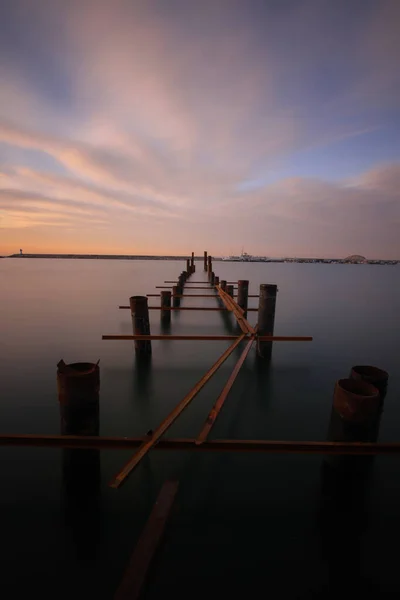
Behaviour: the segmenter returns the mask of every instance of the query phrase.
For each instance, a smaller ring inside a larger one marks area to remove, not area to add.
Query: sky
[[[0,8],[0,254],[43,253],[182,254],[207,250],[215,256],[237,254],[243,249],[253,255],[343,257],[358,253],[369,258],[400,258],[400,27],[400,0],[44,0],[2,0]]]

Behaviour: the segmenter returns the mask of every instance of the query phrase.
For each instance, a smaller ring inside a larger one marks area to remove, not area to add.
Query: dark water
[[[173,513],[144,597],[151,599],[166,593],[179,597],[266,596],[284,598],[322,598],[360,594],[366,597],[391,597],[399,592],[396,549],[399,537],[400,461],[392,457],[376,457],[366,476],[340,483],[323,468],[323,456],[163,453],[149,454],[120,490],[109,489],[108,482],[130,456],[130,451],[105,451],[82,456],[82,467],[93,475],[86,487],[72,479],[68,455],[60,449],[1,448],[0,452],[1,496],[0,524],[2,555],[0,563],[3,598],[15,598],[33,594],[45,598],[111,598],[164,480],[176,478],[181,482]],[[60,433],[60,420],[56,389],[56,362],[101,361],[100,435],[135,436],[155,428],[227,347],[225,342],[154,342],[150,370],[138,373],[131,342],[101,341],[101,334],[131,334],[130,312],[117,309],[133,294],[156,293],[154,286],[178,276],[184,264],[156,261],[15,260],[0,260],[1,291],[0,300],[0,426],[3,433]],[[326,440],[335,379],[346,377],[352,364],[373,364],[390,372],[389,386],[380,427],[379,441],[400,441],[400,395],[398,313],[400,302],[399,267],[357,265],[245,264],[215,262],[215,273],[228,280],[250,279],[250,293],[257,293],[260,282],[279,284],[275,331],[276,335],[313,335],[312,343],[275,343],[271,367],[259,370],[253,349],[245,364],[211,435],[216,438]],[[238,349],[169,431],[171,436],[196,436],[240,353]],[[217,313],[183,312],[172,315],[172,334],[237,332],[234,321]],[[215,299],[185,299],[185,305],[216,306]],[[159,312],[151,311],[151,333],[161,332]],[[201,263],[192,279],[204,279]],[[249,321],[256,323],[256,313],[249,313]]]

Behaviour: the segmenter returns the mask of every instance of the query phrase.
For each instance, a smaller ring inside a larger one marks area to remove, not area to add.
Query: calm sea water
[[[66,456],[61,449],[5,448],[0,448],[2,558],[0,566],[5,599],[35,594],[45,598],[111,598],[164,480],[174,478],[180,482],[176,505],[144,597],[152,599],[168,593],[180,598],[269,595],[278,598],[326,598],[349,590],[385,598],[400,590],[397,580],[397,554],[393,550],[399,538],[400,460],[392,457],[377,457],[362,484],[329,494],[322,456],[164,453],[155,451],[147,457],[120,490],[111,490],[107,484],[132,452],[108,451],[93,455],[94,470],[100,465],[101,479],[92,481],[92,489],[68,485],[62,466]],[[156,293],[155,286],[178,276],[185,264],[171,261],[35,260],[5,259],[0,261],[0,426],[3,433],[60,433],[60,421],[56,387],[56,363],[62,358],[67,362],[101,360],[100,435],[136,436],[155,428],[227,347],[226,342],[154,342],[151,367],[142,373],[136,366],[132,342],[101,341],[102,334],[131,334],[130,311],[118,310],[118,304],[127,304],[130,295]],[[326,440],[335,380],[346,376],[353,364],[373,364],[390,372],[389,386],[380,427],[379,441],[400,441],[400,396],[398,312],[400,304],[399,266],[233,263],[215,262],[214,271],[224,280],[250,279],[250,293],[257,293],[261,282],[279,284],[275,328],[276,335],[313,335],[312,343],[275,343],[271,365],[261,369],[252,350],[211,435],[216,438]],[[196,436],[241,351],[235,352],[174,425],[168,436]],[[171,334],[223,334],[237,331],[234,320],[219,313],[183,311],[172,315]],[[192,298],[184,301],[187,306],[216,306],[215,299]],[[151,333],[161,332],[159,311],[151,311]],[[206,279],[200,262],[193,280]],[[249,321],[255,323],[257,313],[249,313]]]

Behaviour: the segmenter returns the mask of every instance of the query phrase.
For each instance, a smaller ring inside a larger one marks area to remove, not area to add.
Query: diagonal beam
[[[245,337],[247,337],[243,334],[235,340],[235,341],[220,357],[192,389],[173,410],[153,433],[150,439],[144,442],[137,451],[110,483],[110,487],[117,488],[123,483],[131,472],[140,462],[152,447],[156,445],[158,441],[164,434],[188,405],[198,394],[204,386],[211,378]]]

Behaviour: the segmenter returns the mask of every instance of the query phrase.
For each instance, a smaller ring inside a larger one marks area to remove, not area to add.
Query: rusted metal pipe
[[[170,322],[171,318],[171,291],[169,290],[165,290],[161,291],[161,318],[164,323]]]
[[[248,295],[249,281],[247,280],[239,280],[238,283],[237,304],[244,310],[246,315],[248,308]]]
[[[265,335],[273,335],[274,327],[277,289],[277,285],[273,284],[261,284],[260,287],[259,301],[258,318],[258,332],[260,336]],[[257,349],[259,357],[270,359],[272,352],[272,342],[262,342],[258,340]]]
[[[130,298],[131,318],[132,316],[133,335],[150,335],[150,328],[148,304],[148,300],[146,296],[134,296]],[[152,352],[151,341],[147,340],[143,341],[139,340],[135,340],[135,351],[137,356],[142,357],[149,356]]]
[[[180,286],[178,285],[174,286],[173,286],[172,290],[173,302],[173,307],[176,308],[180,306],[180,301],[182,293],[182,290]]]

